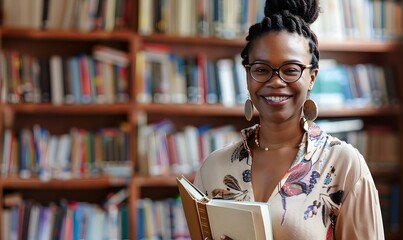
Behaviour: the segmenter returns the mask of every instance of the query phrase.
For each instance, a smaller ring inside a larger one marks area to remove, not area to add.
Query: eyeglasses
[[[274,68],[266,63],[259,62],[255,62],[244,66],[249,69],[250,74],[255,81],[260,83],[264,83],[270,80],[273,76],[275,71],[280,79],[285,82],[290,83],[298,81],[302,75],[303,71],[308,68],[312,68],[312,65],[308,65],[297,63],[288,63],[284,64],[278,68]]]

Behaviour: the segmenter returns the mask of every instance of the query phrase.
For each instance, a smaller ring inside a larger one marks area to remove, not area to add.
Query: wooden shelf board
[[[197,36],[187,37],[180,37],[172,35],[160,34],[153,34],[151,35],[141,36],[144,40],[144,42],[152,42],[159,43],[172,44],[181,45],[186,44],[187,46],[192,45],[215,46],[215,47],[222,46],[233,47],[237,47],[241,48],[241,47],[245,46],[246,42],[244,39],[227,39],[215,37],[201,37]]]
[[[47,181],[42,181],[37,178],[25,179],[27,180],[16,177],[6,178],[0,180],[4,189],[39,189],[37,188],[46,189],[96,189],[112,187],[121,186],[125,186],[129,185],[129,179],[120,177],[116,177],[102,176],[104,177],[84,178],[75,179],[67,180],[60,180],[54,179]]]
[[[161,114],[179,115],[202,116],[239,116],[243,115],[243,107],[239,106],[229,107],[225,107],[221,105],[208,105],[186,104],[139,104],[138,107],[139,110],[149,113],[156,114],[160,113]]]
[[[391,52],[398,51],[402,47],[402,43],[397,40],[371,40],[357,39],[335,40],[326,39],[320,40],[319,38],[319,49],[322,51],[331,51],[364,52]],[[194,45],[217,46],[237,47],[241,48],[245,46],[246,40],[242,38],[238,39],[228,39],[213,37],[201,37],[197,36],[193,37],[180,37],[171,35],[161,34],[154,34],[150,35],[141,36],[145,42],[151,42],[171,44],[181,45],[179,44]]]
[[[1,33],[3,37],[13,37],[33,39],[43,39],[50,40],[48,39],[61,40],[68,40],[91,41],[95,39],[99,39],[100,40],[105,39],[109,41],[127,41],[133,38],[133,36],[136,36],[133,31],[127,31],[129,30],[121,31],[94,31],[86,32],[74,30],[41,30],[22,28],[3,28]]]
[[[399,51],[403,44],[397,40],[368,40],[358,39],[336,40],[319,40],[319,47],[320,51],[334,51],[338,52],[342,51],[351,52],[392,52]]]
[[[351,39],[345,40],[319,40],[319,50],[324,51],[335,51],[340,52],[338,51],[353,52],[393,52],[398,51],[402,47],[402,43],[397,40],[373,40]]]
[[[374,107],[352,108],[353,107],[335,108],[334,109],[330,108],[327,109],[319,106],[319,117],[358,117],[381,116],[398,116],[401,114],[401,110],[402,110],[400,106],[386,106],[374,108]]]
[[[170,175],[165,176],[135,176],[133,182],[136,186],[143,187],[173,187],[177,186],[176,179],[179,175],[178,176]],[[389,165],[387,166],[383,164],[382,165],[376,164],[368,164],[372,175],[376,178],[380,177],[384,177],[392,179],[398,179],[400,175],[399,176],[400,167],[397,165]],[[194,174],[189,174],[184,176],[189,180],[193,181],[195,176]]]
[[[136,176],[134,179],[133,183],[138,186],[141,187],[175,187],[177,186],[176,177],[180,177],[179,176],[174,176],[170,175],[172,176]],[[194,174],[189,174],[191,175],[183,175],[192,182],[194,179]]]
[[[3,37],[15,37],[33,39],[73,40],[88,41],[96,39],[106,39],[109,41],[116,41],[129,40],[138,35],[133,31],[128,30],[116,31],[94,31],[86,32],[74,30],[42,30],[22,28],[2,28],[1,31]],[[383,40],[351,39],[341,40],[319,39],[319,49],[322,51],[336,51],[359,52],[390,52],[397,51],[401,48],[403,43],[397,40]],[[241,48],[245,46],[246,42],[245,38],[233,39],[229,39],[214,37],[203,37],[199,36],[183,37],[179,37],[174,35],[158,34],[152,34],[138,37],[143,38],[144,42],[153,42],[179,45],[184,44],[189,45],[218,46],[237,47]]]
[[[203,105],[181,104],[138,104],[138,109],[150,114],[159,114],[199,116],[243,116],[243,106],[225,107],[221,105]],[[388,107],[384,107],[374,108],[337,108],[327,109],[319,107],[319,117],[355,117],[378,116],[394,115],[398,116],[401,112],[401,106],[392,106]]]
[[[128,103],[126,104],[92,104],[62,105],[58,106],[50,104],[40,103],[42,104],[8,104],[3,106],[3,108],[8,108],[12,111],[22,113],[38,114],[40,113],[63,114],[106,114],[129,113],[133,106]]]

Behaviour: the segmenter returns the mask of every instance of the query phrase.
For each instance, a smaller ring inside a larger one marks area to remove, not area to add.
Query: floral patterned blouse
[[[384,239],[384,234],[378,194],[372,176],[362,155],[351,145],[327,134],[320,129],[318,125],[313,123],[304,137],[293,164],[278,184],[268,201],[271,213],[274,239],[281,240],[290,239],[308,239],[312,240],[345,239],[351,240],[356,239]],[[211,198],[229,199],[243,201],[254,201],[253,187],[251,180],[251,166],[254,161],[246,141],[255,133],[257,125],[241,130],[242,140],[213,152],[205,161],[196,176],[194,184]]]

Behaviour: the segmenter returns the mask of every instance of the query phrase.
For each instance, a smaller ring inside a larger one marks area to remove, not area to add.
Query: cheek
[[[248,75],[246,76],[247,88],[250,94],[255,88],[256,90],[256,85],[253,79]]]
[[[298,93],[297,97],[297,101],[302,103],[307,99],[309,90],[309,82],[305,81],[299,81],[293,86],[292,86],[297,93]]]
[[[311,86],[313,86],[313,84],[311,84],[311,80],[310,75],[305,75],[307,76],[301,77],[301,79],[297,82],[296,82],[298,86],[297,86],[301,92],[307,92],[309,91]]]

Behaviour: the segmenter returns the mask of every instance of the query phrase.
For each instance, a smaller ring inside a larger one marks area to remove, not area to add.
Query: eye
[[[272,70],[269,66],[262,64],[256,64],[251,67],[251,71],[252,71],[254,75],[267,75],[271,73],[272,71]]]
[[[299,75],[301,72],[301,67],[299,65],[295,64],[287,64],[283,66],[282,66],[280,70],[284,75],[292,76]]]

